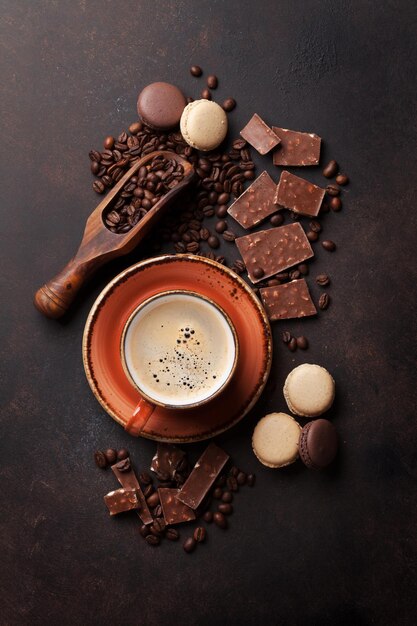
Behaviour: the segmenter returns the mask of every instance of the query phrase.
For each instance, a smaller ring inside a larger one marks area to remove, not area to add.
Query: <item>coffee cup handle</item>
[[[139,436],[143,430],[154,411],[156,406],[144,398],[140,397],[139,401],[132,415],[128,421],[125,426],[125,430],[130,434],[134,436]]]

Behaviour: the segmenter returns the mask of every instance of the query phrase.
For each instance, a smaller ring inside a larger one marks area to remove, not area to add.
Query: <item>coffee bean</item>
[[[146,499],[148,506],[152,508],[155,507],[160,504],[160,500],[159,495],[157,491],[155,491]]]
[[[229,203],[230,196],[229,194],[224,192],[218,196],[218,204],[221,205],[227,205],[228,201]]]
[[[284,220],[284,215],[283,217],[282,213],[277,213],[270,218],[270,222],[272,226],[277,227],[283,224]]]
[[[287,344],[291,341],[292,336],[290,332],[288,331],[283,331],[282,334],[282,341]]]
[[[289,274],[290,280],[295,280],[300,278],[301,274],[299,271],[300,270],[292,270]]]
[[[104,141],[103,144],[105,149],[109,149],[111,150],[113,148],[115,141],[114,137],[110,136],[107,136]]]
[[[223,105],[222,106],[225,111],[228,112],[232,111],[236,106],[236,101],[232,98],[227,98],[223,103]]]
[[[129,455],[129,453],[127,449],[123,448],[117,451],[117,459],[118,461],[126,459]]]
[[[223,232],[223,239],[226,241],[230,242],[234,242],[236,238],[236,234],[233,231],[227,230]]]
[[[340,195],[340,189],[337,185],[331,184],[330,184],[326,186],[326,193],[330,196],[335,197]]]
[[[318,221],[312,220],[309,225],[311,230],[312,231],[317,233],[321,232],[322,228],[320,223]]]
[[[194,540],[198,543],[202,543],[206,540],[207,532],[205,528],[200,526],[195,529],[193,534]]]
[[[194,551],[196,547],[197,543],[193,537],[188,537],[183,544],[183,548],[185,552],[190,553]]]
[[[239,274],[244,273],[246,268],[244,262],[238,259],[237,261],[236,259],[233,266],[235,272]]]
[[[256,478],[255,474],[248,474],[247,481],[247,485],[252,487],[253,486],[254,486]]]
[[[96,161],[92,161],[90,167],[92,174],[97,175],[100,169],[100,164]]]
[[[130,472],[131,468],[130,458],[126,458],[118,462],[115,466],[117,470],[123,473],[128,472]]]
[[[323,175],[327,178],[331,178],[335,176],[338,171],[339,167],[336,161],[335,160],[331,160],[325,167],[323,170]]]
[[[247,145],[247,144],[246,140],[242,138],[238,138],[232,142],[232,147],[236,150],[240,150],[244,149]]]
[[[309,268],[307,264],[299,264],[298,267],[298,271],[303,275],[308,275],[309,271]]]
[[[211,100],[212,98],[212,96],[210,90],[206,88],[207,89],[202,90],[201,94],[201,98],[204,99]]]
[[[203,518],[206,523],[211,523],[213,520],[213,514],[211,511],[207,511],[203,514]]]
[[[150,533],[149,527],[147,525],[143,524],[142,524],[139,529],[139,531],[142,537],[146,538]]]
[[[93,189],[96,193],[100,194],[104,193],[105,189],[105,185],[99,180],[95,180],[93,183]]]
[[[152,513],[154,517],[161,517],[162,515],[163,514],[161,505],[157,505],[156,507],[152,509]]]
[[[330,298],[328,294],[326,293],[324,293],[320,296],[318,305],[321,310],[326,310],[328,307],[330,303]]]
[[[222,218],[226,217],[227,213],[227,205],[219,205],[216,209],[216,216],[220,218]]]
[[[214,75],[209,75],[207,78],[207,85],[209,89],[216,89],[218,85],[218,78]]]
[[[216,511],[213,515],[213,520],[216,525],[220,528],[225,529],[228,527],[228,523],[226,518],[224,514],[220,511]]]
[[[314,231],[308,231],[306,234],[307,237],[310,242],[316,242],[319,237],[318,233]]]
[[[329,203],[330,208],[335,212],[337,212],[341,210],[342,206],[342,202],[340,198],[338,197],[332,197]]]
[[[293,336],[288,343],[289,344],[287,344],[290,351],[293,352],[297,349],[297,343],[295,338]]]
[[[220,242],[217,236],[213,235],[212,235],[208,238],[207,242],[211,249],[216,249],[220,246]]]
[[[179,532],[174,528],[168,528],[166,531],[165,535],[166,539],[170,540],[171,541],[177,541],[179,538]]]
[[[232,504],[228,503],[222,503],[218,505],[218,511],[225,515],[229,515],[233,513],[233,508]]]
[[[237,476],[236,478],[237,482],[240,486],[245,485],[247,479],[247,475],[244,472],[240,471]]]
[[[117,459],[117,454],[116,450],[112,449],[108,449],[104,452],[107,462],[107,463],[111,465],[115,463]]]
[[[217,479],[215,483],[216,486],[220,486],[223,487],[226,483],[226,478],[225,474],[221,474]]]
[[[225,220],[221,220],[216,223],[215,228],[216,232],[220,234],[227,230],[227,223]]]
[[[265,272],[264,272],[263,268],[256,266],[255,266],[252,271],[252,273],[255,279],[259,279],[263,277]]]
[[[349,179],[347,175],[343,174],[338,174],[336,178],[336,183],[342,186],[346,185],[349,183]]]
[[[143,489],[143,493],[145,497],[146,498],[147,498],[155,491],[153,486],[154,485],[150,484]]]
[[[155,527],[155,522],[149,526],[150,535],[151,534],[157,537],[161,537],[162,533],[156,525]]]
[[[269,279],[267,282],[267,286],[269,287],[276,286],[280,285],[280,281],[278,279],[274,278],[273,279]]]
[[[161,517],[157,517],[151,526],[151,530],[153,526],[155,531],[159,532],[160,534],[164,533],[166,526],[165,520]]]
[[[203,74],[201,66],[194,65],[190,67],[190,73],[195,77],[199,77]]]
[[[133,135],[138,133],[142,130],[143,126],[144,125],[140,122],[139,121],[132,123],[129,127],[129,132]]]
[[[333,241],[329,240],[324,240],[326,241],[322,241],[322,247],[326,250],[330,252],[334,251],[336,249],[336,245]]]
[[[324,287],[330,284],[330,278],[325,274],[321,274],[316,277],[316,283],[321,286]]]
[[[223,492],[221,487],[216,487],[213,492],[213,497],[216,499],[221,499],[222,495]]]
[[[147,485],[152,484],[153,480],[149,473],[145,471],[139,474],[139,480],[142,485]]]
[[[303,350],[305,350],[308,348],[309,344],[307,339],[305,336],[301,336],[296,338],[297,347]]]
[[[236,478],[239,472],[239,468],[235,466],[232,466],[229,471],[229,475],[234,477]]]
[[[239,488],[238,483],[236,477],[232,476],[229,476],[227,479],[227,485],[229,489],[230,490],[234,492],[238,491]]]
[[[153,546],[157,546],[159,545],[161,540],[159,536],[155,536],[154,534],[148,534],[145,539],[149,545]]]
[[[96,451],[94,454],[94,460],[97,466],[101,469],[102,469],[106,468],[108,463],[105,454],[101,451]]]
[[[95,150],[91,150],[89,153],[89,157],[91,161],[101,162],[101,153]]]
[[[193,241],[193,242],[188,243],[186,247],[187,252],[192,253],[194,253],[193,254],[198,252],[200,248],[199,249],[199,245],[197,242]]]
[[[210,231],[206,228],[202,228],[199,232],[201,240],[206,241],[207,241],[210,236]]]

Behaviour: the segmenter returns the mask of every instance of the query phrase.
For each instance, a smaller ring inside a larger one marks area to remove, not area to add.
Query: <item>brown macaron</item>
[[[138,113],[144,123],[156,130],[167,130],[178,127],[182,113],[187,103],[184,95],[179,88],[171,84],[163,82],[156,82],[149,85],[142,90],[138,97],[137,106]]]
[[[336,456],[338,447],[338,438],[336,430],[333,424],[329,421],[325,419],[318,419],[307,424],[302,429],[299,441],[299,454],[301,459],[308,468],[313,469],[322,469],[326,467],[333,461]]]

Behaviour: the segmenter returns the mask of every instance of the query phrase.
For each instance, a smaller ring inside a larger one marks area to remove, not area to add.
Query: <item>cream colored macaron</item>
[[[293,413],[299,416],[308,417],[317,417],[329,409],[334,401],[335,391],[335,381],[326,369],[317,365],[305,363],[297,367],[290,372],[285,382],[283,392],[289,409]]]
[[[205,99],[201,99],[188,104],[183,111],[180,121],[180,130],[186,142],[191,146],[202,151],[209,151],[214,149],[219,146],[226,136],[228,125],[227,116],[224,110],[216,103]]]
[[[252,441],[253,450],[260,462],[266,466],[273,468],[279,468],[293,463],[298,457],[298,447],[301,430],[300,425],[290,416],[284,413],[270,413],[260,420],[254,430]]]

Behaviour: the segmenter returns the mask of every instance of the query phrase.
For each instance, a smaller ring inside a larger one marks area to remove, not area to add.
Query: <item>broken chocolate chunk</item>
[[[270,215],[277,212],[278,208],[274,202],[276,190],[276,185],[265,170],[246,190],[243,194],[238,197],[235,201],[228,209],[228,213],[244,228],[248,229],[256,225],[266,218]]]
[[[280,143],[280,137],[276,135],[270,127],[255,113],[246,126],[240,131],[240,135],[262,155],[264,155]]]
[[[300,132],[273,126],[272,130],[281,138],[281,142],[273,154],[273,161],[274,165],[285,166],[308,166],[319,164],[321,139],[318,135],[311,133]]]
[[[130,471],[124,472],[119,469],[118,466],[121,462],[111,466],[111,468],[117,479],[123,488],[127,490],[135,490],[140,503],[140,508],[137,512],[140,518],[144,524],[148,524],[152,523],[153,519],[147,504],[143,493],[134,471],[130,464]]]
[[[211,487],[227,462],[230,457],[223,450],[213,443],[211,443],[199,459],[177,496],[179,500],[194,510],[198,507],[207,495]]]
[[[277,187],[274,202],[280,206],[289,209],[295,213],[315,218],[318,214],[325,194],[325,190],[302,178],[296,176],[284,170],[281,174],[280,180]]]
[[[180,489],[172,488],[159,488],[158,491],[164,519],[167,525],[172,525],[186,522],[194,520],[196,516],[192,509],[177,498]]]
[[[140,502],[136,490],[130,490],[122,488],[110,492],[103,498],[111,516],[124,512],[140,508]]]
[[[272,321],[283,319],[299,318],[314,315],[318,312],[310,296],[307,284],[304,279],[299,279],[282,285],[263,288],[260,289],[262,300],[269,319]]]

